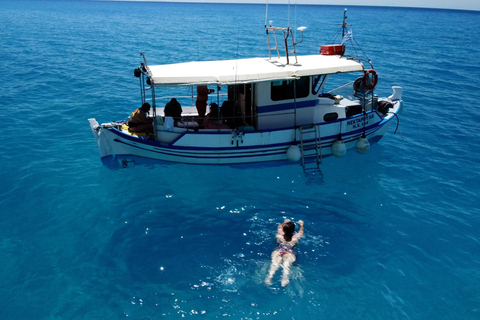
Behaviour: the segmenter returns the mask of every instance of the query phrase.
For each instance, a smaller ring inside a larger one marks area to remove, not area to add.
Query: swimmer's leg
[[[283,256],[283,262],[282,266],[283,268],[283,272],[282,276],[281,285],[284,287],[289,284],[289,280],[290,268],[292,264],[296,259],[295,255],[291,253],[288,253]]]
[[[273,251],[271,256],[272,260],[270,267],[269,272],[265,281],[265,283],[267,286],[271,284],[271,278],[272,280],[274,274],[280,266],[281,260],[282,262],[282,257],[280,253],[276,250],[274,251]]]

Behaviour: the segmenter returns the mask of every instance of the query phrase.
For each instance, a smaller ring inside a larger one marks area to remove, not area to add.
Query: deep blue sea
[[[260,168],[176,165],[141,166],[113,171],[103,166],[86,118],[94,117],[101,122],[124,119],[140,104],[140,92],[132,71],[141,61],[140,52],[144,52],[149,64],[267,55],[264,5],[69,1],[0,0],[0,105],[3,118],[0,159],[0,319],[183,319],[480,319],[480,129],[479,83],[480,79],[480,12],[348,6],[348,22],[352,24],[354,37],[373,62],[379,76],[377,95],[389,96],[393,85],[403,86],[405,107],[396,135],[394,125],[366,156],[349,151],[344,158],[326,158],[321,166],[323,179],[305,176],[300,165]],[[297,48],[299,54],[312,54],[331,39],[341,22],[344,6],[291,6],[289,19],[287,6],[269,5],[268,18],[279,26],[307,26],[304,42]],[[270,287],[264,285],[277,224],[286,218],[305,221],[305,236],[299,243],[290,285],[282,289],[278,273]]]

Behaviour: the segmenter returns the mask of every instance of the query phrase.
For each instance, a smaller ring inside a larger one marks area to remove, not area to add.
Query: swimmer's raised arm
[[[299,235],[302,236],[304,232],[304,224],[303,220],[299,220],[298,223],[300,226],[300,230],[298,232]]]

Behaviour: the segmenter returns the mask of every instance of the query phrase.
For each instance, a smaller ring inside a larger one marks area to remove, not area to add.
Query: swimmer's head
[[[283,223],[283,227],[284,237],[286,241],[290,241],[295,231],[295,224],[292,222],[291,221]]]

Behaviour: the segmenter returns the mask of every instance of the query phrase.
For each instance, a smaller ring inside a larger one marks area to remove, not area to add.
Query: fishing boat
[[[310,55],[297,55],[297,47],[303,40],[305,27],[297,28],[302,40],[297,42],[291,27],[275,27],[271,21],[265,24],[268,47],[268,57],[210,61],[196,61],[172,64],[149,65],[144,54],[140,66],[134,70],[134,75],[140,79],[141,104],[151,104],[149,115],[153,122],[151,132],[133,132],[126,121],[111,122],[99,124],[95,118],[89,119],[90,127],[97,142],[103,164],[111,168],[129,167],[137,164],[177,163],[211,165],[282,164],[296,164],[302,166],[305,172],[317,170],[324,158],[330,156],[343,157],[351,148],[364,155],[371,146],[380,140],[392,123],[398,124],[398,116],[403,110],[402,87],[393,86],[391,96],[380,98],[375,92],[378,76],[370,60],[345,54],[348,43],[352,40],[350,25],[346,23],[346,9],[341,29],[341,43],[322,45],[318,53]],[[209,87],[207,94],[212,111],[207,117],[197,107],[199,96],[196,89]],[[176,118],[165,114],[163,108],[173,97],[180,104],[182,111]],[[192,92],[187,96],[174,94],[176,90],[180,92]],[[207,119],[213,122],[213,126],[204,124]]]

